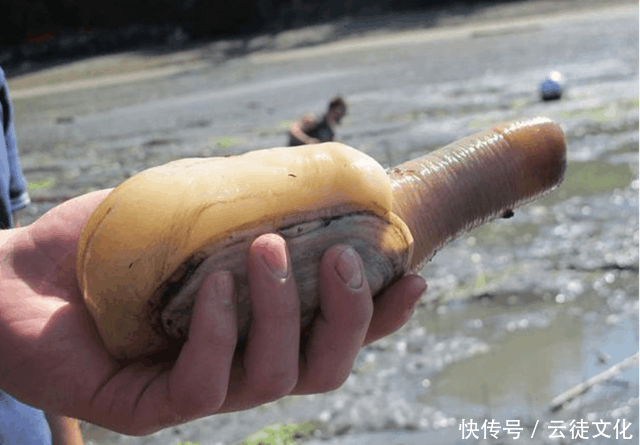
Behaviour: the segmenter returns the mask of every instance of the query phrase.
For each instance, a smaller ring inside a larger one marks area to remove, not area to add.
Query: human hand
[[[262,256],[271,264],[289,265],[290,261],[284,240],[273,234],[263,235],[252,244],[248,257],[249,280],[252,292],[253,320],[244,350],[236,351],[237,335],[233,283],[227,272],[218,272],[206,278],[197,295],[189,339],[174,362],[153,362],[147,359],[126,363],[115,360],[104,347],[91,317],[85,307],[76,277],[76,251],[79,235],[90,214],[106,196],[109,189],[81,196],[58,206],[28,227],[0,232],[0,306],[0,387],[26,403],[48,411],[86,420],[126,434],[147,434],[166,427],[216,413],[246,409],[287,395],[322,392],[337,388],[347,377],[360,347],[396,330],[407,320],[425,288],[424,280],[417,276],[405,276],[373,301],[365,279],[361,286],[350,287],[341,280],[338,270],[356,275],[361,261],[355,256],[345,263],[338,262],[347,246],[335,246],[327,251],[321,263],[320,314],[313,323],[304,344],[300,343],[300,315],[294,277],[289,271],[284,278],[274,277]]]

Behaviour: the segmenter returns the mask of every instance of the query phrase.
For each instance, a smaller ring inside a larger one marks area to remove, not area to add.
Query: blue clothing
[[[2,133],[0,133],[0,230],[13,227],[12,213],[27,206],[30,202],[26,181],[23,175],[18,157],[18,149],[13,120],[13,114],[8,87],[3,70],[0,67],[0,116]]]
[[[52,441],[51,432],[47,421],[43,412],[22,403],[0,390],[0,445],[51,445]]]

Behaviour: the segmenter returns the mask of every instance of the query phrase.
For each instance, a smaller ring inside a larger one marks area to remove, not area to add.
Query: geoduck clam
[[[385,171],[380,164],[369,156],[339,142],[255,151],[239,156],[179,160],[138,173],[114,189],[92,214],[80,238],[77,256],[78,281],[89,310],[109,351],[118,359],[132,359],[165,351],[177,351],[187,338],[194,297],[203,279],[214,270],[224,268],[233,272],[238,301],[240,339],[246,334],[252,316],[245,262],[249,244],[261,234],[275,232],[287,239],[301,302],[303,327],[312,320],[317,306],[318,264],[327,247],[340,243],[352,245],[363,259],[367,279],[374,295],[407,272],[415,270],[455,236],[493,218],[502,216],[560,184],[566,165],[566,148],[561,128],[547,119],[538,118],[499,126]]]

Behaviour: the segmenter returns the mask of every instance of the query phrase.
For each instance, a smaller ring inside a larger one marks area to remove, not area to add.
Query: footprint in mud
[[[175,144],[179,144],[181,141],[177,139],[151,139],[143,144],[144,147],[155,147],[159,146]]]
[[[202,128],[210,126],[212,121],[211,120],[203,119],[199,119],[201,120],[188,121],[183,124],[185,128]]]
[[[56,123],[59,124],[70,124],[74,122],[74,117],[72,116],[61,116],[56,118]]]

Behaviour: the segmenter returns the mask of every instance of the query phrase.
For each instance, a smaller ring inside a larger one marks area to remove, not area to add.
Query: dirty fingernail
[[[335,264],[335,268],[338,274],[347,285],[353,289],[359,289],[363,283],[363,274],[361,264],[354,249],[348,246],[342,253]]]

